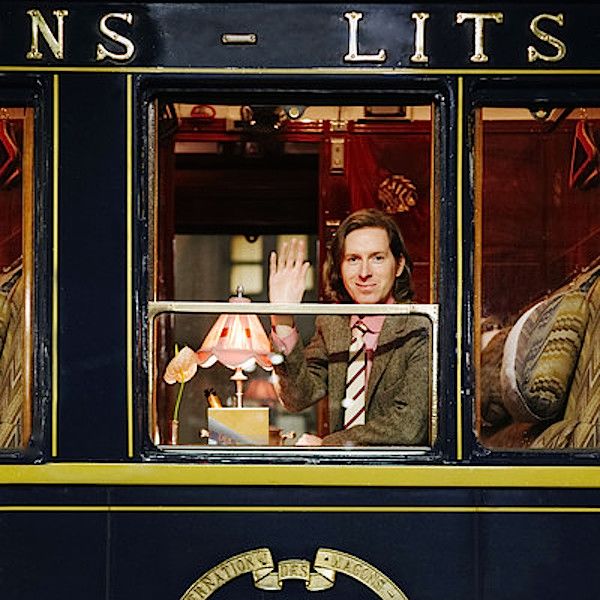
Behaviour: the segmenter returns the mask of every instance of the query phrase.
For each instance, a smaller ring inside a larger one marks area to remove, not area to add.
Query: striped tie
[[[366,360],[365,343],[363,337],[368,330],[366,326],[360,321],[357,322],[352,329],[352,339],[349,350],[349,357],[346,381],[346,395],[343,405],[345,409],[344,416],[344,429],[365,423],[366,370]]]

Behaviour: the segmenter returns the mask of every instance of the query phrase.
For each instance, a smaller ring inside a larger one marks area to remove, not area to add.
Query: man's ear
[[[401,256],[397,264],[396,277],[399,277],[402,273],[404,269],[405,265],[405,260],[404,256]]]

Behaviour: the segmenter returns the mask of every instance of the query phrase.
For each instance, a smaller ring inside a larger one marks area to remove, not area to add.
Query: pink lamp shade
[[[270,371],[274,365],[283,361],[280,355],[272,353],[269,340],[257,316],[249,314],[224,314],[219,316],[197,353],[199,365],[206,369],[218,361],[230,369],[252,370],[257,363],[264,369]],[[238,303],[249,303],[250,299],[240,296],[230,298],[229,302]]]

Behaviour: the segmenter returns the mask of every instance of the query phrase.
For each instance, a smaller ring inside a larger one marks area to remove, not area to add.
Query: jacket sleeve
[[[280,402],[290,411],[298,412],[319,401],[327,395],[328,373],[328,364],[327,353],[319,317],[317,318],[315,334],[305,348],[300,338],[290,353],[286,356],[283,364],[275,367],[275,371],[279,379],[276,388]]]
[[[432,365],[430,359],[430,335],[428,329],[422,328],[416,330],[414,335],[403,347],[404,353],[401,368],[398,375],[387,388],[376,391],[371,399],[366,424],[335,432],[323,438],[323,445],[336,446],[394,445],[412,446],[428,444],[430,405],[430,394]]]

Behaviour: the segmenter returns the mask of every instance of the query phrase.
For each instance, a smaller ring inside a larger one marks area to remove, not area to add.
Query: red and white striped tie
[[[352,339],[349,350],[349,357],[346,381],[346,395],[343,405],[345,409],[344,416],[344,429],[365,423],[366,372],[366,352],[363,336],[369,329],[360,321],[357,322],[352,329]]]

